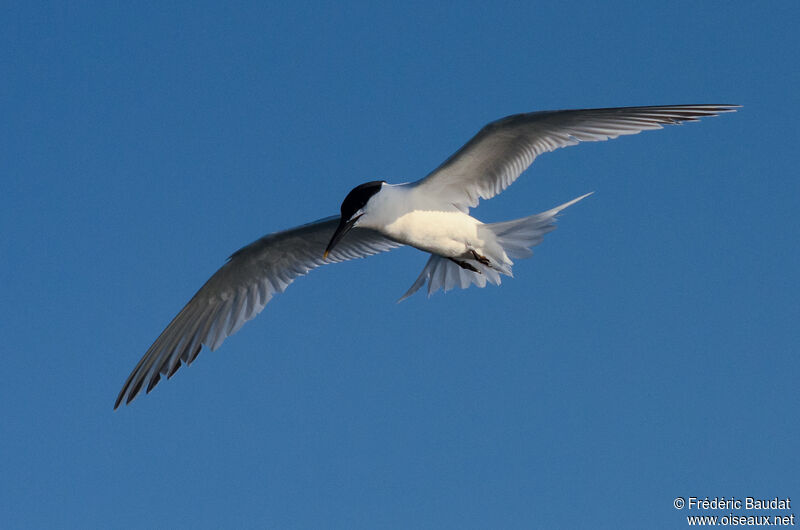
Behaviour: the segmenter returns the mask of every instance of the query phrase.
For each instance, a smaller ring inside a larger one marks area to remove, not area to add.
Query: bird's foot
[[[486,266],[490,266],[490,261],[486,257],[479,254],[474,250],[470,249],[471,254],[472,254],[476,261]]]
[[[476,273],[481,274],[481,271],[476,268],[468,262],[464,261],[457,260],[453,258],[448,258],[452,261],[458,265],[462,268],[469,270]]]

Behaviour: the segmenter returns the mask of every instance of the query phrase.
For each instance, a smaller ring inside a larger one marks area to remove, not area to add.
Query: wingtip
[[[156,374],[151,380],[148,385],[146,389],[146,394],[149,394],[153,388],[157,385],[160,380],[161,379],[160,374]]]
[[[129,388],[128,383],[127,381],[126,383],[120,391],[115,401],[114,406],[114,410],[118,409],[122,403],[126,395]]]
[[[127,399],[124,401],[127,406],[139,393],[145,381],[145,377],[143,377],[137,381],[135,385],[131,387],[127,394]]]
[[[708,116],[716,116],[723,113],[737,112],[737,110],[743,106],[739,104],[706,104],[704,105],[693,105],[693,107],[699,110],[706,110]]]
[[[399,304],[410,297],[413,293],[411,292],[407,292],[397,300],[396,303]]]
[[[743,105],[737,104],[718,104],[716,105],[710,105],[710,107],[713,107],[715,112],[724,113],[737,112],[737,109],[741,109]]]

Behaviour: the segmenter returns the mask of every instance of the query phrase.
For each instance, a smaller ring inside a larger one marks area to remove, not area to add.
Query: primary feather
[[[214,274],[177,315],[151,346],[128,377],[115,402],[116,409],[125,398],[127,403],[135,398],[145,384],[147,393],[160,381],[162,374],[170,378],[182,364],[191,364],[204,345],[215,351],[226,338],[236,332],[243,324],[257,315],[275,294],[283,292],[294,279],[327,262],[338,262],[364,257],[396,248],[399,244],[387,239],[376,231],[357,228],[323,261],[323,251],[339,221],[339,216],[332,216],[306,225],[268,235],[239,250]]]
[[[421,190],[444,198],[465,212],[478,205],[479,199],[490,199],[504,190],[528,168],[537,156],[545,152],[587,141],[602,141],[651,129],[659,129],[666,124],[677,124],[736,110],[737,105],[700,105],[651,106],[549,111],[513,115],[492,122],[485,126],[467,143],[430,174],[415,183]]]

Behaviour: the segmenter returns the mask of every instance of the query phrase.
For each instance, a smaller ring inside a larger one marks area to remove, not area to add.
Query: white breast
[[[456,257],[465,255],[469,248],[483,248],[484,242],[478,238],[478,229],[479,221],[461,212],[449,212],[416,210],[399,216],[383,228],[382,232],[392,239],[415,247],[422,250],[447,257]]]
[[[457,257],[464,256],[468,249],[482,249],[486,243],[481,236],[485,237],[484,231],[477,229],[482,223],[476,219],[460,211],[454,205],[438,204],[435,198],[419,196],[414,193],[414,188],[406,185],[384,185],[380,192],[371,199],[363,216],[357,225],[377,230],[393,240],[415,247],[421,250],[447,257]]]

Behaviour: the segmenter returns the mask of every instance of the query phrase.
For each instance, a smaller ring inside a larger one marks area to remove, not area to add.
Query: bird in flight
[[[519,219],[486,225],[468,213],[482,199],[490,199],[504,190],[522,174],[539,154],[586,141],[601,141],[653,129],[734,111],[738,105],[706,104],[544,111],[512,115],[487,124],[468,142],[431,173],[414,183],[392,184],[382,181],[367,182],[352,189],[341,204],[341,214],[266,236],[235,252],[227,262],[206,282],[152,344],[126,380],[116,400],[115,409],[125,400],[129,404],[145,387],[148,394],[164,375],[169,379],[184,364],[191,364],[205,345],[213,351],[263,309],[273,295],[284,291],[293,280],[324,264],[364,257],[407,245],[431,254],[421,273],[401,301],[427,284],[428,296],[437,290],[501,284],[501,275],[511,276],[513,259],[527,258],[546,233],[553,230],[556,215],[588,194],[544,212]]]

